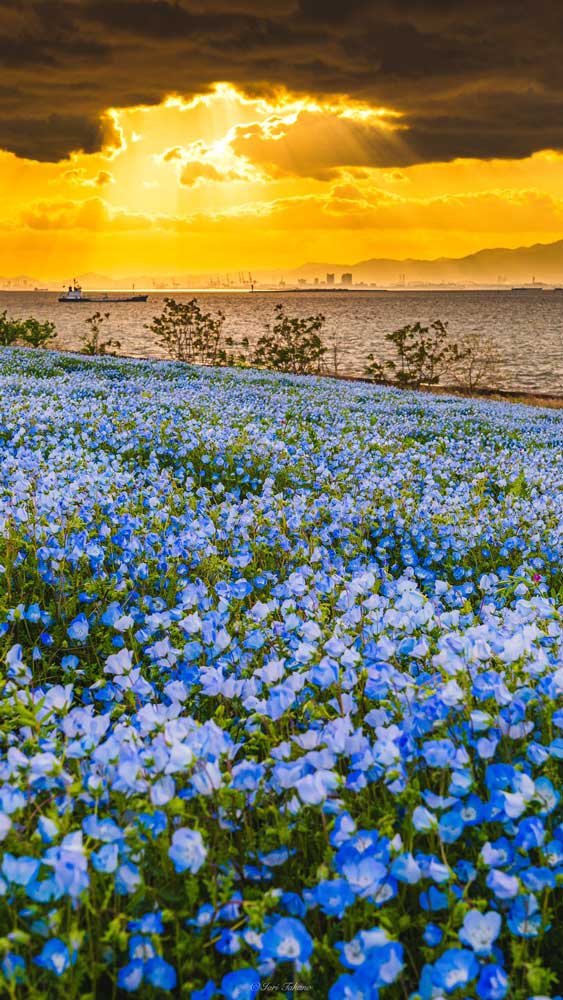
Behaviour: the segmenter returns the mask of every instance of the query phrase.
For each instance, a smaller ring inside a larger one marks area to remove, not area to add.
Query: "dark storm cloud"
[[[81,116],[61,115],[54,113],[42,118],[7,118],[1,125],[2,144],[5,148],[24,158],[50,161],[62,160],[67,156],[69,149],[80,149],[87,153],[96,152],[109,134],[101,120]]]
[[[171,91],[189,96],[207,89],[217,80],[227,80],[253,94],[273,92],[280,87],[321,97],[339,94],[401,111],[409,128],[397,153],[374,142],[368,146],[373,166],[397,157],[397,163],[452,158],[457,156],[518,157],[542,148],[563,148],[563,62],[561,52],[563,13],[553,0],[461,3],[456,0],[394,0],[209,0],[29,0],[20,4],[0,0],[0,146],[26,156],[55,161],[74,149],[92,150],[99,145],[102,133],[99,118],[105,108],[158,102]]]

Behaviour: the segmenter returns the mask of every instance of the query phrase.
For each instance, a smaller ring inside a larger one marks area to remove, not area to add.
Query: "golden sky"
[[[87,271],[123,276],[275,269],[290,269],[308,261],[352,263],[371,257],[416,257],[461,256],[485,247],[511,247],[555,240],[563,236],[563,154],[547,149],[519,158],[469,158],[411,163],[408,119],[395,109],[345,97],[307,97],[278,89],[267,97],[246,96],[230,84],[216,83],[211,91],[188,100],[170,96],[159,104],[110,109],[101,118],[107,139],[100,151],[72,153],[58,162],[41,162],[6,151],[0,152],[1,275],[25,273],[38,277],[64,280]]]

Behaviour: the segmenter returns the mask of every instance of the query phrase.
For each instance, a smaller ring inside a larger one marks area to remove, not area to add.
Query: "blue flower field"
[[[563,417],[552,411],[271,374],[4,349],[0,355],[0,652],[2,691],[0,701],[0,996],[36,1000],[89,1000],[133,996],[247,1000],[262,990],[277,998],[299,994],[333,1000],[545,1000],[563,993]]]

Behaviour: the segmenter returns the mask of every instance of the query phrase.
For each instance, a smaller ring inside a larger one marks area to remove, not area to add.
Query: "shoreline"
[[[426,385],[415,388],[402,390],[420,392],[431,395],[446,395],[469,399],[481,399],[495,401],[511,402],[517,404],[558,409],[563,408],[563,393],[559,395],[551,393],[534,392],[487,387],[483,387],[473,392],[459,387],[444,384],[433,386]],[[363,377],[329,374],[324,377],[342,381],[359,382],[371,385],[385,385]],[[389,385],[388,388],[401,389],[401,387]]]
[[[418,392],[430,395],[452,396],[462,399],[480,399],[501,402],[506,402],[538,408],[563,409],[563,394],[546,393],[483,387],[473,392],[463,389],[458,386],[441,385],[407,388],[379,383],[362,376],[327,373],[300,376],[304,378],[313,377],[353,383],[361,383],[371,386],[379,385],[383,388],[389,388],[406,392]],[[178,364],[190,364],[172,358],[139,356],[124,354],[102,354],[90,355],[79,352],[54,346],[46,349],[47,353],[56,353],[84,359],[105,359],[155,363],[168,362]],[[246,366],[219,365],[209,367],[239,370],[244,371]],[[254,369],[275,374],[289,374],[273,369]],[[13,345],[17,350],[37,350],[26,346]],[[204,365],[194,365],[194,367],[208,367]]]

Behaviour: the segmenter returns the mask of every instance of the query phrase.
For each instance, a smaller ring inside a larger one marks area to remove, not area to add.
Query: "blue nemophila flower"
[[[233,768],[232,776],[233,780],[233,787],[242,790],[254,791],[259,784],[264,774],[265,770],[264,765],[250,761],[242,761]]]
[[[500,914],[495,911],[483,913],[477,910],[471,910],[465,915],[463,925],[459,932],[459,937],[462,943],[473,949],[477,955],[488,955],[501,930],[502,920]]]
[[[313,891],[313,896],[316,902],[324,913],[328,915],[332,915],[342,918],[347,908],[353,904],[355,897],[346,879],[336,879],[324,881],[318,884]]]
[[[54,883],[61,894],[67,894],[73,898],[80,896],[87,888],[89,884],[88,863],[84,851],[81,830],[66,836],[58,846],[48,848],[44,856],[43,863],[53,869]]]
[[[440,740],[429,740],[422,746],[422,755],[427,764],[431,767],[441,768],[454,766],[455,760],[455,747],[453,743],[450,739],[444,739]]]
[[[519,937],[528,938],[535,937],[539,934],[542,923],[542,917],[538,902],[534,894],[517,896],[510,908],[507,920],[508,925],[512,933]]]
[[[233,972],[226,974],[223,978],[221,984],[221,991],[224,997],[228,1000],[252,1000],[260,990],[261,981],[260,976],[255,970],[249,967],[245,967]]]
[[[423,938],[426,944],[431,947],[435,947],[441,943],[443,936],[443,932],[440,927],[432,923],[428,923],[425,928],[423,935]]]
[[[371,855],[360,856],[353,856],[342,864],[341,870],[353,893],[365,898],[373,897],[377,895],[387,878],[388,872],[387,867]]]
[[[502,1000],[507,995],[510,984],[509,979],[504,969],[500,966],[496,964],[484,965],[481,970],[477,984],[477,996],[482,1000]]]
[[[144,968],[144,963],[140,960],[133,960],[119,970],[117,982],[119,987],[129,992],[136,992],[143,982]]]
[[[519,881],[517,877],[498,869],[491,869],[486,879],[486,884],[498,899],[505,900],[512,899],[518,894],[519,888]]]
[[[216,950],[221,954],[231,955],[237,953],[241,947],[239,935],[238,935],[229,929],[222,930],[218,940],[215,943]]]
[[[66,944],[60,938],[53,938],[45,944],[40,954],[34,961],[39,965],[60,977],[76,960],[76,956],[71,954]]]
[[[467,988],[479,973],[479,964],[473,952],[468,950],[452,948],[445,952],[434,964],[432,971],[432,981],[434,985],[448,993],[452,993],[461,988]]]
[[[128,923],[129,929],[146,935],[151,934],[161,934],[165,931],[161,913],[159,912],[149,912],[139,918]]]
[[[96,871],[108,873],[116,872],[119,862],[119,849],[116,843],[103,844],[99,850],[91,852],[90,860],[92,865]]]
[[[355,832],[356,828],[355,822],[348,812],[337,814],[334,824],[333,829],[330,835],[330,841],[333,846],[339,847]]]
[[[264,933],[262,941],[262,957],[274,957],[279,961],[288,961],[303,964],[307,963],[313,951],[313,940],[301,921],[292,917],[282,917],[277,920],[270,929]]]
[[[184,827],[175,831],[172,837],[172,843],[168,852],[177,872],[189,871],[193,874],[197,873],[204,863],[207,853],[201,834],[197,831]]]
[[[417,883],[422,878],[422,872],[420,866],[411,853],[400,855],[394,860],[391,869],[391,874],[400,881],[411,884]]]
[[[438,821],[435,815],[423,806],[417,806],[414,811],[413,816],[413,824],[416,830],[422,832],[428,832],[434,829],[438,826]]]
[[[3,859],[1,869],[4,876],[9,883],[25,887],[37,876],[40,868],[40,863],[37,859],[27,856],[15,857],[9,853],[5,853]]]
[[[533,848],[542,846],[546,836],[545,826],[539,817],[529,817],[521,821],[518,826],[518,830],[515,839],[515,845],[529,851]]]
[[[218,992],[215,982],[213,980],[209,980],[201,990],[195,990],[192,992],[190,1000],[211,1000]]]
[[[4,957],[1,964],[2,973],[8,982],[14,984],[18,984],[24,982],[26,965],[24,958],[21,956],[11,952],[7,952]]]
[[[376,927],[369,930],[361,930],[351,941],[337,942],[336,948],[340,953],[340,962],[348,968],[354,969],[365,965],[369,955],[374,949],[378,951],[386,946],[389,941],[389,936],[383,928]]]
[[[461,810],[453,809],[441,816],[438,822],[438,833],[441,841],[447,844],[455,843],[461,836],[465,827],[465,823],[463,814]]]
[[[563,809],[554,769],[563,755],[563,628],[557,598],[562,559],[561,414],[490,402],[450,399],[252,371],[216,370],[108,359],[75,362],[6,349],[0,359],[0,521],[11,562],[9,597],[0,625],[5,644],[1,699],[9,724],[0,751],[0,916],[12,955],[35,942],[65,941],[83,990],[94,993],[102,981],[129,994],[175,989],[175,966],[196,998],[248,994],[292,962],[309,965],[323,996],[374,999],[400,980],[405,991],[423,996],[505,997],[519,937],[536,937],[546,973],[558,974],[556,950],[545,947],[543,913],[556,931],[562,918]],[[25,969],[25,990],[36,993],[54,973],[30,961]],[[87,958],[91,920],[102,942],[94,979]],[[408,898],[410,961],[403,963],[403,897]],[[120,973],[113,971],[124,933],[131,949]],[[179,898],[190,903],[176,931],[171,920]],[[117,901],[110,914],[97,906],[105,898]],[[209,979],[220,959],[220,988]],[[448,922],[463,899],[463,916]],[[346,918],[346,941],[335,929]]]
[[[89,623],[85,614],[81,613],[71,622],[67,629],[68,636],[73,640],[81,643],[85,641],[89,633]]]
[[[8,834],[12,826],[12,822],[9,816],[7,816],[4,814],[0,814],[0,841],[4,840]]]
[[[149,959],[144,966],[144,977],[148,983],[155,987],[168,991],[174,989],[176,985],[177,979],[176,973],[173,967],[160,956],[156,955]]]
[[[150,937],[139,934],[133,934],[129,941],[129,955],[132,960],[146,962],[156,954],[154,945]]]
[[[378,926],[369,930],[362,931],[349,942],[338,942],[336,946],[340,953],[340,962],[348,968],[361,972],[363,977],[369,975],[372,988],[379,988],[392,983],[399,977],[403,968],[403,950],[400,943],[389,940],[386,932]]]

